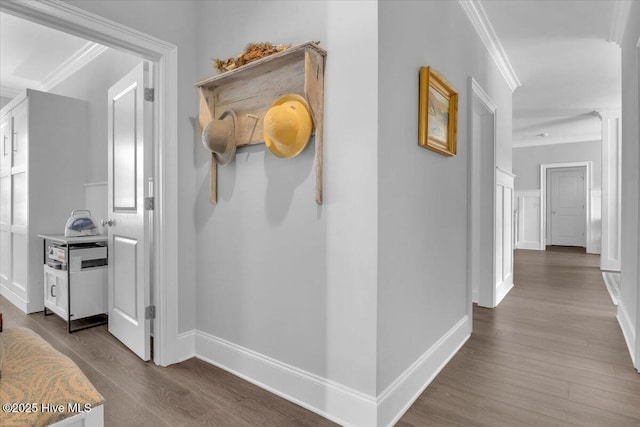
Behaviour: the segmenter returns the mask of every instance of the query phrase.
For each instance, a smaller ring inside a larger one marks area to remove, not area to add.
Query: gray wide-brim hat
[[[227,165],[234,158],[237,144],[236,135],[236,129],[237,119],[235,113],[231,110],[227,110],[221,115],[219,119],[210,121],[203,130],[202,137],[202,143],[205,148],[212,152],[218,164],[222,166]]]

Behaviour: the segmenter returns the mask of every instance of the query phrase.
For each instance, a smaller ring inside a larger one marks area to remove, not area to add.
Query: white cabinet
[[[44,276],[43,283],[45,316],[51,311],[64,319],[67,323],[68,331],[72,332],[90,327],[105,324],[107,319],[107,284],[108,264],[107,235],[74,237],[64,237],[64,235],[39,235],[44,241]],[[73,321],[103,314],[91,322],[87,319],[79,324]]]
[[[42,244],[37,235],[42,233],[62,232],[71,210],[84,207],[84,194],[82,184],[86,181],[87,103],[83,101],[33,90],[27,90],[0,110],[0,260],[0,293],[22,310],[29,313],[43,310],[43,289]]]

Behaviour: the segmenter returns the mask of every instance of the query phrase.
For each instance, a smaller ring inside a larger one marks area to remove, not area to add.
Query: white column
[[[620,194],[621,188],[621,128],[620,111],[603,111],[598,113],[602,123],[602,231],[601,270],[609,270],[620,271],[621,235],[621,198]]]

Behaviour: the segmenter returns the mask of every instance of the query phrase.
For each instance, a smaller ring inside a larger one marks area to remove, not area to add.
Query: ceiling
[[[617,23],[616,1],[577,0],[561,1],[517,1],[483,0],[481,4],[521,84],[513,93],[513,146],[521,146],[568,142],[601,140],[601,123],[593,111],[619,110],[621,105],[621,57],[620,46],[608,40]]]
[[[2,97],[13,98],[26,88],[49,90],[101,53],[105,51],[106,47],[44,26],[21,19],[5,13],[0,13],[0,88]]]
[[[620,109],[621,95],[620,47],[616,44],[607,40],[616,25],[616,1],[606,0],[535,1],[531,0],[481,0],[481,5],[521,84],[513,93],[513,146],[521,146],[600,139],[600,119],[592,112]],[[3,97],[13,97],[28,87],[47,91],[104,51],[106,47],[0,12],[0,84]],[[549,134],[545,138],[536,135]]]

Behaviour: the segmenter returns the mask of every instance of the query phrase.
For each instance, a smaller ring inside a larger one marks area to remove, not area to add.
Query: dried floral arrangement
[[[240,54],[235,58],[230,58],[223,60],[217,58],[213,59],[215,69],[221,72],[232,70],[244,65],[262,58],[285,50],[292,45],[274,45],[269,42],[264,42],[262,43],[249,43],[246,47],[244,52]]]

